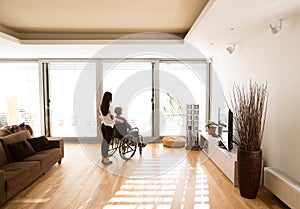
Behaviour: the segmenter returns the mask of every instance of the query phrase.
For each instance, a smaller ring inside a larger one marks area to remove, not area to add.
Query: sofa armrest
[[[5,172],[2,170],[0,170],[0,205],[4,203],[5,201]]]
[[[61,150],[61,158],[65,157],[64,156],[64,142],[63,138],[51,137],[47,137],[49,142],[50,148],[60,148]]]

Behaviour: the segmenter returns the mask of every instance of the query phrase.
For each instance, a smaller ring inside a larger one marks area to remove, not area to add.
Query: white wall
[[[214,62],[213,63],[214,69],[218,75],[226,95],[232,89],[233,82],[242,83],[248,82],[250,78],[254,81],[261,82],[267,81],[269,89],[269,99],[266,126],[263,141],[263,156],[265,165],[275,167],[279,169],[300,182],[300,99],[300,15],[289,18],[283,22],[283,29],[278,34],[274,35],[267,29],[263,32],[245,41],[240,43],[236,52],[230,55],[224,50],[219,49],[217,53],[213,53]]]

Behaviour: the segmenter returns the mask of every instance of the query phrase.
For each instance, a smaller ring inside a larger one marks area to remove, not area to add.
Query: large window
[[[206,109],[207,93],[207,62],[187,62],[171,61],[169,62],[161,62],[159,67],[160,71],[159,70],[160,110],[160,136],[169,135],[177,135],[186,136],[186,104],[199,104],[199,127],[203,130],[205,125],[207,108]]]
[[[0,86],[2,90],[0,97],[0,127],[25,122],[33,127],[35,135],[48,134],[55,137],[77,137],[90,138],[99,137],[100,132],[98,128],[97,111],[100,104],[102,94],[106,91],[112,92],[114,108],[118,106],[123,107],[123,115],[133,127],[138,127],[142,135],[146,137],[171,135],[186,136],[186,104],[199,104],[200,108],[199,128],[203,131],[207,119],[208,109],[208,69],[206,61],[169,61],[157,59],[146,59],[110,60],[106,59],[82,60],[53,60],[37,62],[0,62]]]
[[[86,107],[89,108],[84,111],[79,111],[74,109],[79,101],[75,99],[76,95],[74,94],[81,94],[81,92],[86,92],[86,94],[95,93],[96,85],[96,63],[90,62],[89,63],[83,62],[50,62],[49,67],[50,103],[50,120],[51,134],[52,136],[71,137],[96,137],[97,133],[96,108],[94,97],[88,99],[93,99],[92,106]],[[80,87],[82,91],[76,90],[80,84],[80,81],[86,79],[85,73],[89,75],[89,81]],[[87,113],[91,110],[95,113],[92,115]],[[80,122],[80,127],[76,125]],[[82,98],[84,101],[86,98]]]
[[[123,108],[123,116],[127,118],[132,127],[138,127],[140,131],[143,136],[152,136],[152,63],[148,62],[130,62],[112,63],[105,62],[107,63],[103,63],[103,92],[110,91],[113,95],[113,103],[114,107],[119,106]]]
[[[39,78],[38,63],[26,62],[17,62],[15,63],[0,63],[0,87],[1,91],[0,98],[0,127],[8,125],[15,125],[24,122],[32,127],[35,136],[41,135],[41,121],[40,119],[41,111],[39,84]]]

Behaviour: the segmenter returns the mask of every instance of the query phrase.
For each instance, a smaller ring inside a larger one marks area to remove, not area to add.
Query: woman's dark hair
[[[105,92],[103,96],[102,101],[100,106],[101,114],[102,112],[103,116],[106,116],[108,114],[109,110],[110,103],[112,100],[112,93],[108,92]]]

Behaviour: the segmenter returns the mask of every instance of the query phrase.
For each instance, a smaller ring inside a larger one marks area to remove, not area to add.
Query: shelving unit
[[[199,139],[199,104],[187,104],[186,109],[186,134],[187,132],[186,141],[187,139],[186,148],[188,150],[200,150]]]

